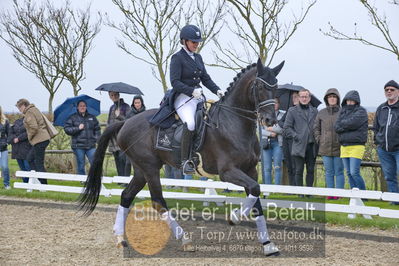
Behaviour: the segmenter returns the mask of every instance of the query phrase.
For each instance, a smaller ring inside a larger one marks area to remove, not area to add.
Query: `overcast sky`
[[[370,40],[385,45],[384,41],[379,33],[370,24],[366,11],[357,0],[319,0],[311,10],[307,18],[287,44],[275,57],[272,66],[276,65],[283,60],[287,61],[278,78],[279,84],[290,83],[301,85],[308,89],[321,99],[328,88],[336,87],[343,96],[348,90],[359,90],[363,106],[377,106],[384,101],[383,85],[389,80],[394,79],[399,82],[399,61],[393,54],[379,49],[363,45],[357,42],[337,41],[321,34],[318,28],[327,29],[329,21],[338,28],[346,32],[352,32],[354,23],[357,22],[359,31]],[[88,57],[85,68],[86,78],[81,84],[84,89],[80,92],[101,100],[101,110],[108,110],[111,103],[106,93],[101,93],[93,90],[103,83],[122,81],[139,87],[145,93],[144,100],[147,108],[157,107],[163,95],[161,84],[152,76],[150,66],[130,57],[115,45],[115,39],[120,34],[104,25],[101,31],[94,41],[94,47]],[[20,98],[26,98],[41,109],[46,112],[48,104],[48,94],[36,77],[20,66],[13,57],[11,51],[4,42],[0,40],[0,105],[7,112],[17,112],[15,102]],[[387,1],[379,0],[377,2],[381,12],[385,11],[390,21],[391,32],[395,41],[399,46],[399,7],[382,3]],[[207,69],[213,79],[221,88],[225,89],[234,77],[235,73],[224,69],[208,67]],[[92,11],[108,12],[111,16],[119,16],[118,12],[110,0],[97,0],[92,3]],[[72,89],[66,81],[55,97],[53,109],[67,98],[73,96]],[[204,49],[202,53],[205,62],[212,63],[213,59],[209,49]],[[12,7],[12,0],[0,0],[0,10]],[[219,38],[234,40],[226,27],[222,32]],[[85,5],[89,0],[71,0],[73,4]],[[131,103],[132,95],[122,95],[126,102]],[[137,53],[144,53],[137,48]]]

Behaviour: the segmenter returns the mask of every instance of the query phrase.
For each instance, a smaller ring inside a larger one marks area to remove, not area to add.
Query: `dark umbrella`
[[[59,126],[64,126],[65,123],[68,118],[73,114],[77,112],[77,106],[80,101],[84,101],[86,103],[87,107],[87,112],[92,115],[96,116],[100,114],[100,101],[87,95],[83,94],[75,97],[68,98],[59,106],[55,109],[54,114],[54,123],[52,124]]]
[[[144,95],[139,88],[136,87],[122,82],[118,82],[114,83],[109,83],[103,84],[94,90],[113,92],[116,92],[129,94]]]
[[[280,101],[280,109],[287,111],[289,107],[293,106],[292,101],[292,94],[299,91],[304,88],[304,87],[297,85],[289,84],[285,84],[283,85],[279,85],[277,90],[276,93],[276,97],[278,97]],[[321,102],[317,97],[312,94],[310,104],[315,107],[317,108],[321,103]]]

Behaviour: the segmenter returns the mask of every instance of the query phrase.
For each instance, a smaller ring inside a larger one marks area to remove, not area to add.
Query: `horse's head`
[[[275,92],[277,88],[277,82],[276,76],[278,75],[284,64],[284,61],[274,68],[265,67],[259,57],[257,64],[257,73],[256,78],[254,82],[253,90],[256,108],[260,119],[265,125],[270,126],[276,123],[275,110],[274,111],[275,101]]]

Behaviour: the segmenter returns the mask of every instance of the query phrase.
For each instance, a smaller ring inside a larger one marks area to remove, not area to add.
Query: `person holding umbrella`
[[[101,133],[100,127],[97,118],[93,115],[87,112],[87,105],[84,100],[80,100],[77,104],[77,112],[71,115],[65,123],[64,129],[66,134],[72,136],[71,147],[74,153],[76,159],[77,165],[77,174],[85,175],[85,155],[91,164],[94,158],[96,142],[99,137]]]
[[[109,96],[113,103],[114,104],[110,107],[107,124],[108,126],[116,122],[125,120],[128,113],[131,109],[129,105],[124,102],[123,98],[120,98],[120,93],[113,91],[109,91]],[[113,154],[117,170],[118,176],[129,176],[131,173],[125,173],[126,160],[126,156],[124,152],[120,150],[116,140],[116,136],[111,139],[109,146],[109,151]]]

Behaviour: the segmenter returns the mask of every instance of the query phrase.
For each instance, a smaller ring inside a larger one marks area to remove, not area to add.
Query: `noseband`
[[[255,108],[255,113],[258,114],[261,108],[267,107],[268,106],[273,105],[276,103],[275,99],[270,99],[260,102],[259,101],[259,91],[256,81],[259,81],[263,83],[269,88],[266,89],[272,89],[277,87],[277,81],[276,83],[272,85],[267,82],[259,77],[256,77],[256,78],[252,86],[252,92],[254,96]]]

